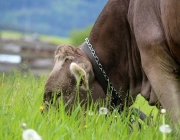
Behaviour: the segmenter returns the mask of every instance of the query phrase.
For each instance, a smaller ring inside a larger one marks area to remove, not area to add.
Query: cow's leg
[[[180,78],[178,74],[175,72],[180,70],[179,66],[175,63],[173,59],[163,50],[163,46],[165,46],[165,44],[155,44],[153,45],[149,43],[149,44],[144,45],[140,43],[140,50],[142,62],[142,66],[155,92],[158,99],[163,107],[164,108],[170,110],[170,115],[175,122],[180,116]]]
[[[158,99],[162,105],[165,109],[169,110],[171,117],[175,123],[180,120],[180,75],[178,75],[178,71],[180,71],[180,67],[174,60],[171,56],[164,32],[160,18],[159,3],[157,0],[146,0],[148,1],[141,0],[135,1],[133,0],[133,7],[133,12],[129,15],[133,17],[131,20],[129,16],[129,21],[135,36],[140,53],[142,63],[142,67],[154,90]]]
[[[160,4],[161,14],[162,24],[164,28],[166,37],[168,41],[167,40],[169,47],[170,51],[172,54],[174,59],[180,64],[180,13],[180,1],[178,0],[160,0]]]

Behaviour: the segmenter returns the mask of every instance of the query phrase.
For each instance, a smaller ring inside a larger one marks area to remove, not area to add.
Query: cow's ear
[[[70,70],[71,72],[74,76],[77,82],[77,85],[81,87],[82,89],[86,90],[90,89],[89,88],[88,80],[89,74],[87,74],[83,67],[83,65],[81,65],[77,64],[73,62],[70,64]]]

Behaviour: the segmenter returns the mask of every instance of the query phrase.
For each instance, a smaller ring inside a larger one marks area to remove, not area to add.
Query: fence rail
[[[54,62],[54,52],[57,46],[51,43],[39,41],[40,40],[29,40],[21,39],[17,40],[5,39],[0,39],[0,72],[3,72],[8,73],[13,71],[13,69],[20,69],[23,71],[29,71],[36,75],[47,74],[52,69]]]

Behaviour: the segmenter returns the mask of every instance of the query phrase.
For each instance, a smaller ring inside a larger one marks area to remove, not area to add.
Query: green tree
[[[89,26],[84,29],[79,30],[75,29],[71,31],[70,36],[72,44],[72,45],[77,46],[81,45],[85,40],[85,37],[86,39],[89,35],[92,28],[92,25]]]

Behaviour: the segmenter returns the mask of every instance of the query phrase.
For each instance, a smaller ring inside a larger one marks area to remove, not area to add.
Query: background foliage
[[[43,34],[48,34],[62,36],[69,36],[72,29],[82,29],[94,23],[104,6],[108,0],[53,0],[0,0],[0,29],[6,30],[5,29],[18,31],[29,32],[35,32]]]
[[[76,29],[72,30],[70,36],[72,45],[77,46],[81,45],[84,41],[86,37],[87,38],[88,37],[90,32],[92,28],[92,26],[89,26],[83,29],[79,30]]]

